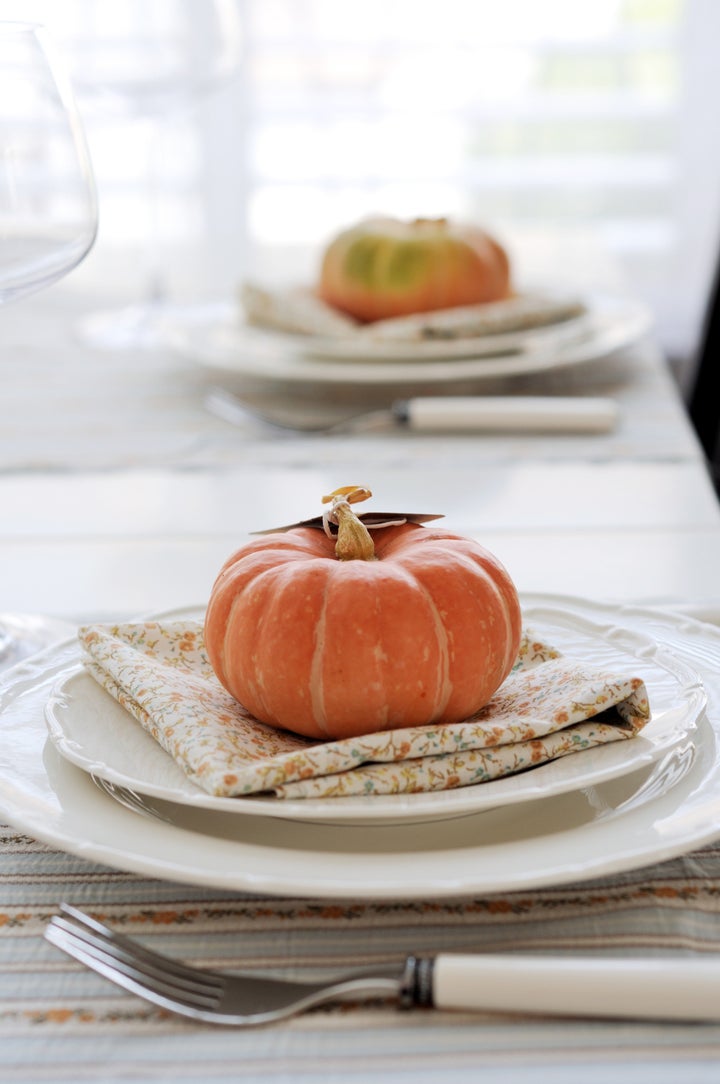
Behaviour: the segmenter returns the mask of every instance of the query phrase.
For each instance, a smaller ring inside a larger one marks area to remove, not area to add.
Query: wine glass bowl
[[[92,140],[92,121],[105,128],[115,120],[128,125],[133,144],[129,151],[135,171],[144,174],[134,227],[141,223],[141,235],[136,241],[115,242],[115,257],[123,247],[134,255],[132,280],[139,288],[134,301],[87,314],[77,326],[82,341],[97,348],[114,350],[151,348],[164,340],[164,322],[175,313],[168,284],[173,265],[168,253],[165,209],[163,179],[168,142],[190,120],[193,110],[239,75],[243,58],[242,0],[124,0],[121,17],[117,0],[86,0],[87,18],[81,27],[64,26],[48,3],[48,25],[53,26],[66,53],[77,98],[85,111]],[[118,284],[131,281],[122,262]],[[117,224],[109,221],[108,238]],[[112,253],[112,240],[105,250]]]
[[[68,79],[48,32],[40,25],[20,23],[0,23],[0,306],[48,286],[75,269],[91,249],[97,233],[98,211],[93,173],[82,126]],[[58,636],[56,625],[4,618],[0,622],[0,669],[16,662]]]
[[[147,0],[124,0],[125,21],[117,20],[117,0],[93,0],[83,33],[70,33],[58,20],[57,33],[64,46],[78,100],[100,116],[112,115],[163,118],[192,105],[236,74],[242,54],[243,40],[238,0],[165,0],[159,5]]]
[[[0,305],[43,288],[71,272],[89,252],[97,234],[98,212],[93,173],[84,133],[67,76],[47,31],[40,25],[0,22]]]

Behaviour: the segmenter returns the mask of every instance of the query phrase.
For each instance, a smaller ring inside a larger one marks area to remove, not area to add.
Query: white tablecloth
[[[2,422],[0,441],[0,610],[48,613],[74,620],[124,616],[204,601],[220,564],[250,532],[318,514],[321,495],[342,484],[365,484],[376,492],[375,509],[444,513],[449,528],[475,535],[501,557],[522,590],[702,608],[720,600],[720,512],[673,381],[651,341],[602,362],[509,382],[522,393],[597,394],[617,397],[622,415],[616,432],[597,436],[419,436],[403,432],[345,436],[281,434],[256,422],[234,427],[204,409],[207,380],[199,365],[170,351],[102,353],[78,341],[77,320],[87,306],[73,290],[60,286],[28,305],[8,306],[1,316]],[[464,1081],[604,1084],[610,1074],[626,1084],[715,1083],[720,1063],[720,1027],[400,1011],[388,1004],[322,1009],[276,1027],[240,1032],[190,1025],[151,1008],[62,956],[40,937],[59,900],[67,900],[170,953],[212,966],[328,969],[364,962],[399,961],[407,951],[465,950],[590,951],[606,954],[683,952],[718,953],[720,934],[720,850],[715,846],[652,868],[568,886],[463,899],[383,902],[267,898],[205,889],[132,875],[54,850],[9,825],[0,832],[0,1076],[10,1082],[194,1081],[215,1084],[230,1080],[460,1084]]]

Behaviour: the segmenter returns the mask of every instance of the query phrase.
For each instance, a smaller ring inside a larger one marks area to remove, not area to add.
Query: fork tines
[[[221,974],[198,969],[154,952],[110,929],[67,904],[60,904],[61,915],[52,917],[45,931],[46,939],[82,963],[92,968],[126,989],[162,1006],[177,1009],[178,1002],[194,1010],[213,1010],[224,993],[226,982]]]

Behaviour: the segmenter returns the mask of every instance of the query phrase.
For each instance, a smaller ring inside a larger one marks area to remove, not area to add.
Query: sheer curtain
[[[231,295],[242,276],[291,278],[312,276],[319,247],[333,231],[369,212],[475,218],[509,243],[521,278],[563,281],[570,268],[563,253],[573,253],[573,275],[591,248],[620,272],[620,283],[654,309],[661,341],[671,357],[685,358],[694,348],[720,236],[720,142],[714,104],[719,98],[720,5],[714,0],[498,0],[362,0],[238,0],[243,26],[243,59],[235,80],[168,127],[161,179],[164,199],[163,240],[176,291],[192,298]],[[100,189],[102,221],[97,252],[86,271],[100,282],[123,258],[131,263],[147,211],[142,168],[132,144],[132,122],[88,117]],[[64,37],[82,32],[91,0],[0,0],[0,17],[42,17]],[[162,0],[147,0],[136,8],[140,39],[143,11],[162,6]]]

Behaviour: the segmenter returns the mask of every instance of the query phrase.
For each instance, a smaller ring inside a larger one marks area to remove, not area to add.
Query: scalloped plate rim
[[[260,796],[216,798],[187,780],[169,755],[78,665],[55,685],[44,710],[50,738],[60,754],[83,771],[140,794],[176,804],[230,814],[337,823],[394,823],[462,816],[508,804],[555,796],[574,789],[595,785],[653,763],[692,730],[707,698],[699,675],[671,655],[662,662],[663,648],[649,639],[632,632],[639,658],[651,656],[659,667],[672,675],[678,684],[678,695],[686,698],[675,710],[680,717],[673,722],[671,706],[634,739],[574,754],[513,776],[449,791],[294,800]],[[120,770],[112,761],[112,748],[106,761],[87,751],[87,738],[77,733],[78,719],[91,727],[103,726],[122,748],[134,743],[129,759],[143,767],[152,762],[177,780],[176,785],[158,784],[136,768]],[[100,714],[94,704],[106,704],[109,720],[97,723]],[[588,621],[590,635],[601,635],[606,629]],[[173,611],[200,619],[202,610]],[[566,610],[554,609],[555,621],[568,616]]]

